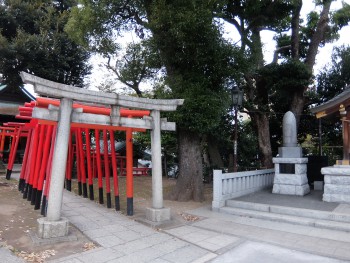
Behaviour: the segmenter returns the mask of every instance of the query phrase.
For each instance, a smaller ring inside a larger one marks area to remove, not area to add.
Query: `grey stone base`
[[[342,166],[338,166],[328,167],[322,168],[321,172],[324,174],[324,181],[325,183],[324,188],[323,201],[328,202],[350,203],[350,171],[349,166],[346,165]]]
[[[37,219],[38,225],[38,237],[41,238],[55,238],[59,237],[66,236],[68,235],[68,231],[69,221],[65,218],[62,217],[59,221],[48,221],[47,218],[41,218]]]
[[[274,180],[274,184],[289,185],[301,186],[307,184],[308,184],[307,174],[275,174]]]
[[[57,237],[49,238],[39,238],[38,235],[37,231],[34,231],[30,230],[29,233],[28,233],[32,241],[36,246],[43,245],[47,245],[59,243],[64,242],[68,242],[77,241],[78,239],[77,235],[76,235],[70,231],[69,230],[69,234],[66,236]]]
[[[342,177],[345,179],[343,180],[347,180],[349,178],[344,178],[346,176],[334,176],[339,178],[334,178],[337,183],[338,184],[333,184],[325,183],[324,188],[323,201],[328,202],[350,203],[350,193],[349,184],[343,183],[341,183],[341,179],[338,177]]]
[[[350,186],[350,175],[325,175],[324,178],[325,184],[338,185],[348,185],[349,188]]]
[[[325,194],[324,192],[323,197],[323,199],[321,199],[325,202],[329,202],[346,203],[350,203],[350,195],[338,194]]]
[[[170,220],[170,208],[163,208],[159,209],[151,208],[146,208],[146,219],[153,222],[160,222]]]
[[[301,158],[302,156],[302,148],[300,147],[280,147],[278,148],[279,158]]]
[[[310,188],[308,184],[300,185],[294,185],[278,184],[274,184],[272,193],[276,194],[295,195],[299,196],[303,196],[309,193],[310,193]]]

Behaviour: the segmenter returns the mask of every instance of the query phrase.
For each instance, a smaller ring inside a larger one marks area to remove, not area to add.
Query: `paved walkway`
[[[76,263],[87,262],[91,263],[118,262],[174,262],[178,263],[187,262],[240,262],[244,263],[255,262],[287,262],[350,262],[350,233],[290,224],[217,213],[212,211],[209,206],[186,212],[201,218],[196,221],[163,229],[156,230],[137,222],[126,216],[69,192],[64,191],[62,214],[66,218],[94,242],[100,245],[98,248],[59,259],[48,261],[54,263]],[[2,248],[0,252],[1,262],[23,262]]]
[[[345,262],[350,259],[350,233],[280,223],[216,213],[211,211],[209,207],[204,207],[189,212],[198,216],[201,220],[164,230],[154,230],[112,210],[107,209],[95,203],[65,191],[64,196],[63,215],[93,241],[101,245],[99,248],[53,261],[51,262],[80,262],[191,262]]]

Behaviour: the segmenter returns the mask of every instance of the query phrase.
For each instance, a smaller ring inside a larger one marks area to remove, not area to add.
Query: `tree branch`
[[[274,51],[274,55],[273,60],[271,63],[272,64],[276,64],[278,60],[278,54],[282,51],[288,49],[292,48],[291,47],[291,45],[286,45],[288,46],[283,46],[278,48]]]
[[[292,26],[291,45],[291,54],[293,59],[298,59],[299,57],[299,27],[300,13],[302,6],[302,0],[296,0],[295,3],[295,7],[293,10],[291,25]]]
[[[310,70],[313,68],[318,50],[319,45],[323,39],[329,20],[328,16],[329,14],[331,4],[332,0],[325,0],[324,2],[322,11],[315,31],[311,39],[311,40],[305,63],[306,63]]]

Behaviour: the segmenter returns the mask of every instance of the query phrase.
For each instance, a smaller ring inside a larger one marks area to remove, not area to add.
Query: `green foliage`
[[[276,29],[277,28],[282,31],[283,30],[287,30],[289,27],[289,22],[288,17],[286,20],[286,15],[290,13],[293,7],[292,1],[284,1],[280,0],[276,1],[266,0],[239,0],[237,1],[221,1],[222,3],[219,7],[218,14],[225,19],[229,19],[238,18],[243,19],[247,23],[247,27],[254,28]]]
[[[120,48],[114,41],[115,38],[121,35],[123,31],[129,30],[134,27],[137,21],[142,24],[146,24],[145,18],[145,14],[143,10],[143,5],[142,1],[136,0],[127,1],[121,0],[105,1],[81,0],[79,5],[73,8],[69,21],[65,28],[66,31],[73,40],[91,50],[107,56],[113,53]]]
[[[331,65],[326,66],[317,76],[317,92],[319,96],[317,101],[314,103],[321,104],[327,101],[342,92],[350,83],[350,74],[349,70],[350,64],[350,46],[341,46],[333,49],[332,57],[332,61]]]
[[[150,40],[144,40],[139,43],[130,43],[127,47],[125,55],[120,59],[118,59],[114,68],[112,69],[117,76],[118,80],[125,84],[128,87],[134,90],[138,95],[138,96],[142,96],[142,93],[140,89],[140,83],[143,82],[154,79],[156,79],[156,75],[159,71],[161,67],[159,54],[156,51]],[[110,65],[109,68],[113,68]]]
[[[253,127],[252,122],[248,121],[249,122],[244,122],[240,124],[239,128],[238,147],[238,162],[240,171],[247,171],[255,169],[260,169],[261,165],[259,162],[258,153],[259,152],[258,145],[258,139],[254,132],[254,128]]]
[[[132,52],[125,54],[128,58],[126,63],[122,62],[118,64],[116,69],[124,83],[130,86],[147,78],[153,72],[152,68],[164,67],[166,70],[165,85],[170,88],[172,98],[185,98],[185,104],[176,115],[176,120],[179,126],[188,128],[193,131],[205,132],[216,127],[221,115],[225,111],[227,96],[224,90],[233,71],[234,62],[232,58],[234,49],[222,38],[220,29],[217,24],[213,23],[212,4],[197,0],[185,1],[178,0],[173,2],[159,0],[155,1],[131,1],[127,3],[123,1],[113,1],[112,2],[83,0],[80,6],[74,8],[66,30],[74,39],[89,45],[92,49],[106,55],[116,51],[108,45],[103,47],[104,40],[109,43],[113,41],[113,36],[126,29],[135,28],[140,32],[139,26],[149,29],[153,35],[141,45],[131,47]]]
[[[264,67],[260,70],[258,72],[261,81],[265,82],[266,86],[270,88],[272,92],[280,92],[282,97],[287,97],[291,95],[294,91],[299,90],[303,90],[309,85],[312,74],[305,64],[299,61],[293,60],[289,60],[278,64],[270,64]]]
[[[89,57],[88,53],[68,39],[67,35],[63,32],[63,28],[68,19],[69,10],[73,1],[25,1],[9,0],[4,2],[0,7],[0,43],[0,52],[2,55],[0,62],[0,72],[2,72],[7,83],[13,86],[17,86],[22,82],[18,74],[21,71],[26,71],[51,80],[72,85],[81,86],[83,82],[83,78],[90,70],[86,63]]]
[[[67,24],[65,30],[73,40],[86,48],[89,48],[93,51],[101,51],[103,54],[107,54],[111,52],[114,52],[117,48],[113,41],[110,40],[109,36],[113,35],[112,28],[108,27],[103,24],[105,18],[107,19],[106,15],[108,14],[105,10],[101,10],[93,5],[87,5],[82,8],[78,6],[73,8],[71,18]],[[94,32],[89,32],[90,28],[94,28]]]
[[[322,104],[344,91],[344,89],[349,87],[350,81],[350,75],[349,71],[350,63],[350,46],[341,46],[333,49],[332,58],[332,62],[321,70],[316,79],[317,85],[317,96],[311,101],[315,104]],[[338,147],[342,145],[342,124],[338,117],[331,116],[326,118],[321,118],[322,126],[322,146],[324,155],[329,155],[330,160],[330,164],[334,164],[334,159],[342,158],[342,153],[340,148],[334,148],[334,146]],[[308,122],[301,123],[304,132],[312,136],[311,142],[315,145],[314,149],[309,150],[315,153],[319,143],[318,140],[319,135],[318,124],[318,120],[313,119],[308,119]]]
[[[332,17],[333,21],[333,22],[336,26],[338,30],[342,29],[343,27],[348,25],[350,21],[350,4],[348,4],[342,1],[343,7],[335,12],[334,13]]]
[[[155,1],[153,7],[149,25],[150,29],[154,32],[154,41],[160,50],[162,60],[167,70],[166,84],[171,88],[173,98],[185,98],[185,104],[177,111],[176,120],[179,126],[184,127],[189,130],[204,133],[216,127],[225,109],[226,94],[224,90],[227,80],[232,73],[233,60],[232,62],[233,50],[227,42],[222,39],[219,28],[212,22],[213,18],[210,9],[201,1],[175,1],[171,3],[164,1]]]

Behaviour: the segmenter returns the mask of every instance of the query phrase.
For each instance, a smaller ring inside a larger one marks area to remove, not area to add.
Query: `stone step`
[[[291,215],[282,214],[267,212],[256,210],[251,210],[240,208],[230,207],[226,206],[219,209],[220,212],[237,216],[252,218],[271,221],[282,223],[312,227],[332,230],[350,232],[350,224],[346,222],[341,222],[304,217],[300,217]]]
[[[346,223],[350,223],[350,215],[348,214],[330,212],[317,210],[306,209],[272,205],[247,202],[234,200],[226,200],[226,207],[238,208],[247,210],[267,212],[267,213],[276,214],[287,215],[306,218],[331,221]]]

